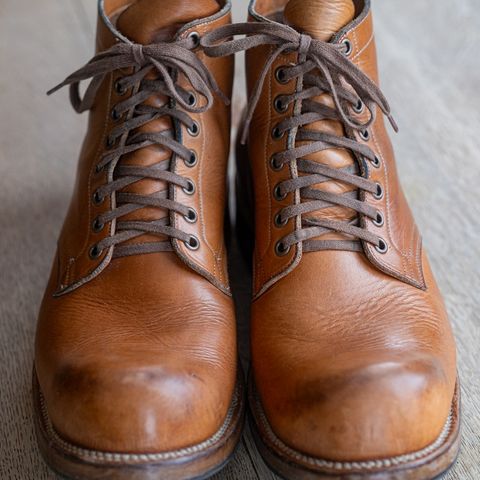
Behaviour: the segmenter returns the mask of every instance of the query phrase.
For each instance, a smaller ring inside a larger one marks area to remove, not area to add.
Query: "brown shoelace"
[[[202,113],[212,106],[214,92],[228,103],[207,68],[192,51],[199,44],[193,36],[170,43],[159,43],[144,46],[132,43],[119,43],[97,55],[89,62],[48,93],[52,93],[69,84],[71,102],[75,110],[80,113],[92,108],[99,88],[108,74],[121,69],[133,69],[133,73],[122,78],[116,82],[115,88],[120,95],[126,94],[131,88],[131,95],[115,106],[111,114],[118,122],[107,138],[107,148],[96,168],[98,172],[108,168],[108,182],[96,191],[92,201],[99,204],[108,196],[112,196],[112,209],[95,220],[93,229],[101,230],[108,222],[114,222],[114,233],[102,240],[91,249],[91,256],[99,257],[104,250],[114,246],[114,257],[173,250],[170,239],[175,238],[185,243],[188,248],[195,249],[199,247],[199,239],[170,225],[169,216],[155,221],[120,221],[120,217],[146,207],[152,207],[178,213],[191,222],[198,221],[196,212],[181,203],[169,198],[168,189],[149,195],[143,195],[120,191],[140,180],[151,179],[165,182],[169,185],[180,187],[188,194],[194,194],[195,188],[193,181],[171,171],[171,158],[148,167],[117,164],[122,156],[152,145],[164,146],[189,166],[193,166],[197,161],[195,153],[184,146],[171,130],[156,133],[134,132],[138,128],[164,116],[186,126],[191,134],[197,135],[199,127],[187,113]],[[156,242],[121,244],[146,234],[152,234],[160,237],[167,236],[169,240]],[[153,95],[164,95],[168,102],[158,107],[146,105],[145,101]],[[190,92],[176,84],[176,78],[183,74],[192,88]],[[79,93],[80,81],[92,79],[82,99]],[[206,100],[203,106],[198,106],[198,94]],[[155,79],[150,79],[152,71]]]
[[[277,246],[277,254],[286,254],[294,244],[302,243],[304,252],[330,249],[360,251],[362,246],[359,240],[371,243],[382,253],[386,250],[386,241],[362,227],[359,213],[378,222],[383,222],[383,216],[379,211],[361,200],[360,192],[368,192],[378,197],[383,195],[382,187],[371,180],[360,175],[356,166],[336,169],[302,157],[333,148],[340,148],[350,150],[362,164],[364,172],[368,172],[368,162],[378,167],[379,159],[368,146],[355,140],[355,132],[366,138],[376,117],[376,105],[388,116],[393,128],[397,131],[387,100],[375,83],[351,62],[346,55],[347,45],[327,43],[298,32],[289,26],[277,23],[252,23],[224,26],[206,35],[201,42],[206,53],[213,57],[226,56],[262,45],[270,45],[276,47],[264,65],[249,101],[242,139],[245,143],[251,121],[262,91],[263,85],[272,65],[283,52],[299,52],[299,62],[295,65],[287,65],[276,71],[278,82],[287,82],[295,78],[299,79],[299,86],[294,94],[276,98],[276,109],[286,111],[291,103],[301,102],[301,109],[278,124],[272,131],[273,138],[280,138],[287,132],[296,130],[295,139],[304,143],[275,154],[271,160],[271,167],[278,170],[295,161],[299,175],[277,185],[274,194],[277,199],[283,199],[291,192],[299,190],[302,202],[282,209],[275,221],[279,226],[300,215],[302,219],[301,228],[285,237]],[[313,213],[334,206],[346,207],[358,213],[352,221],[344,221],[307,217]],[[347,135],[341,137],[323,132],[310,130],[305,127],[321,120],[337,120],[343,124]],[[339,194],[316,189],[312,186],[334,180],[355,187],[355,191]],[[329,232],[337,232],[350,236],[353,240],[320,240],[315,238]],[[335,108],[316,102],[313,98],[325,93],[331,94]],[[362,123],[355,114],[365,109],[371,112],[368,121]],[[240,39],[231,38],[239,35],[247,35]]]

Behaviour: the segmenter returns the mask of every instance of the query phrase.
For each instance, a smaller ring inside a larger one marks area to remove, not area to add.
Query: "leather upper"
[[[390,277],[373,267],[362,253],[326,251],[308,255],[308,262],[302,261],[298,267],[254,302],[252,306],[252,337],[253,379],[269,423],[277,436],[292,448],[318,458],[339,461],[372,460],[415,452],[434,442],[442,430],[449,415],[456,382],[455,345],[443,302],[433,279],[426,258],[424,264],[428,280],[428,291],[417,289]]]
[[[297,192],[288,194],[285,199],[277,200],[272,193],[278,183],[298,175],[295,166],[276,170],[270,166],[270,157],[295,143],[295,131],[279,139],[272,138],[271,131],[280,121],[292,114],[299,105],[291,105],[286,112],[279,112],[273,107],[276,96],[294,93],[299,86],[295,80],[282,84],[276,77],[278,67],[302,61],[291,51],[280,56],[270,69],[250,128],[248,151],[254,187],[255,205],[254,299],[252,307],[252,378],[267,420],[276,436],[294,450],[317,458],[339,461],[375,460],[417,451],[433,443],[444,427],[450,412],[456,381],[456,363],[455,344],[443,302],[428,264],[419,233],[399,183],[393,151],[380,110],[366,142],[381,160],[378,168],[359,162],[346,150],[327,150],[307,157],[320,163],[340,168],[352,162],[356,163],[359,173],[381,184],[384,194],[379,200],[369,193],[360,197],[384,213],[384,223],[381,227],[361,217],[362,225],[384,239],[389,250],[382,254],[365,241],[361,252],[329,250],[303,253],[301,243],[282,256],[276,254],[275,246],[283,237],[301,227],[300,218],[294,218],[283,226],[275,226],[274,218],[279,210],[301,200]],[[355,19],[332,38],[337,44],[348,39],[351,45],[350,60],[378,84],[377,63],[370,2],[357,1]],[[250,22],[281,22],[285,1],[258,1],[251,2]],[[246,65],[249,91],[256,84],[261,68],[272,51],[269,47],[259,47],[247,53]],[[309,128],[350,136],[338,122],[321,121]],[[347,218],[345,208],[333,207],[318,213],[333,218]],[[335,193],[346,191],[346,186],[333,181],[324,187]],[[332,104],[327,94],[316,100]],[[338,233],[328,233],[325,238],[338,238]]]
[[[378,227],[370,221],[364,221],[367,229],[384,238],[388,245],[388,253],[380,254],[370,244],[364,244],[365,253],[374,265],[386,273],[420,288],[425,288],[421,257],[421,238],[399,183],[392,146],[386,131],[383,116],[379,113],[371,130],[370,139],[367,143],[380,157],[380,168],[370,167],[366,173],[372,180],[381,184],[385,193],[379,201],[370,194],[366,194],[365,201],[384,212],[385,221],[383,227]],[[254,290],[256,295],[263,292],[271,285],[298,264],[302,256],[301,245],[291,249],[290,253],[281,257],[275,256],[275,246],[279,240],[299,227],[298,221],[291,221],[281,228],[273,228],[274,218],[280,209],[300,200],[293,192],[280,202],[273,199],[272,192],[277,184],[297,174],[295,168],[276,171],[258,161],[258,168],[254,161],[253,174],[255,180],[256,212],[256,240]],[[295,105],[291,105],[285,113],[279,113],[273,107],[274,100],[280,95],[293,94],[297,86],[295,79],[283,85],[276,81],[275,72],[284,65],[298,62],[297,53],[285,53],[273,65],[263,89],[261,98],[253,119],[251,130],[256,135],[250,135],[248,149],[250,158],[270,158],[273,154],[285,150],[294,137],[286,135],[280,139],[273,139],[271,133],[276,124],[292,113]],[[341,42],[348,38],[352,44],[351,60],[371,78],[378,83],[377,65],[371,11],[366,7],[347,28],[336,35],[335,42]],[[259,70],[255,65],[261,65],[268,54],[268,47],[261,47],[247,53],[247,74],[248,84],[250,91],[257,81]],[[351,155],[344,151],[330,151],[307,157],[340,167],[349,162]],[[255,1],[251,8],[252,19],[262,22],[263,15],[275,15],[270,9],[258,11]],[[319,128],[335,133],[339,128],[326,121]],[[344,191],[345,187],[337,184],[333,186],[335,192]]]
[[[200,220],[195,224],[190,224],[180,215],[176,214],[171,217],[172,224],[181,227],[187,233],[195,234],[200,240],[200,248],[195,251],[187,249],[184,244],[174,241],[174,246],[179,256],[193,269],[206,277],[225,292],[229,293],[229,287],[223,230],[226,196],[226,171],[229,149],[230,127],[230,109],[217,97],[212,109],[202,114],[191,116],[199,123],[202,134],[195,137],[188,135],[184,128],[178,133],[186,147],[194,150],[199,158],[205,159],[192,168],[187,167],[181,162],[175,162],[174,171],[193,180],[197,186],[195,195],[187,195],[180,187],[171,192],[173,197],[197,211]],[[107,198],[98,206],[91,201],[96,190],[107,182],[110,172],[104,171],[97,173],[95,167],[104,151],[108,135],[116,125],[111,113],[116,104],[126,98],[115,90],[115,82],[126,73],[118,71],[107,78],[102,84],[89,117],[89,125],[81,153],[74,192],[58,244],[59,275],[56,293],[68,292],[93,278],[109,265],[113,253],[112,249],[106,250],[98,259],[89,258],[90,247],[112,233],[115,227],[113,222],[99,233],[92,230],[92,224],[97,216],[111,209],[113,197]],[[198,55],[212,72],[219,86],[226,96],[231,97],[233,59],[211,59],[198,50]],[[197,21],[186,25],[178,34],[183,37],[195,32],[202,34],[230,21],[230,13],[225,9],[206,21]],[[119,41],[128,41],[106,18],[100,17],[97,38],[97,51],[103,51]],[[170,152],[152,146],[135,153],[134,160],[126,158],[127,164],[146,165],[156,163],[170,156]],[[144,180],[136,185],[136,192],[148,194],[159,189],[159,181]],[[122,2],[105,2],[105,16],[116,18]],[[172,123],[162,117],[145,128],[160,131],[170,128]],[[139,214],[155,219],[168,214],[144,209]],[[148,102],[162,102],[161,98],[151,98]]]
[[[195,137],[177,131],[178,138],[197,153],[198,163],[189,169],[183,162],[174,162],[175,172],[192,178],[196,185],[195,195],[188,196],[180,190],[170,193],[197,210],[198,220],[194,225],[174,214],[170,220],[200,238],[200,248],[193,252],[180,242],[174,245],[174,251],[129,256],[112,259],[112,248],[96,260],[89,256],[89,248],[114,230],[114,222],[96,234],[91,225],[99,214],[109,210],[113,197],[96,206],[91,200],[95,190],[107,181],[111,172],[96,172],[94,168],[105,148],[106,139],[115,122],[110,112],[116,103],[128,96],[117,91],[114,84],[118,78],[131,72],[117,71],[103,81],[89,116],[89,125],[80,157],[75,188],[60,239],[50,279],[40,312],[36,341],[35,367],[50,419],[59,435],[73,444],[96,450],[117,452],[150,453],[171,451],[200,443],[214,435],[223,424],[232,401],[237,373],[235,318],[227,275],[224,239],[224,219],[226,196],[226,176],[230,131],[230,109],[217,97],[211,110],[194,116],[200,127],[200,134]],[[102,51],[119,41],[131,41],[114,27],[117,20],[131,1],[99,1],[100,11],[96,51]],[[200,34],[230,21],[230,5],[226,4],[213,15],[207,8],[205,15],[183,27],[179,34],[185,36],[194,31]],[[224,93],[230,98],[233,73],[233,59],[209,59],[197,50]],[[170,152],[151,146],[126,156],[123,160],[131,165],[150,165],[167,158]],[[130,35],[137,33],[136,42],[143,36],[142,19],[151,26],[153,14],[148,8],[136,16],[138,24],[129,23]],[[134,185],[137,193],[149,194],[165,187],[159,182],[146,178]],[[154,208],[145,208],[130,214],[130,218],[157,219],[168,213]],[[161,118],[142,128],[161,131],[172,127],[169,118]],[[148,100],[152,105],[164,101],[155,97]]]
[[[52,296],[52,281],[41,309],[37,332],[35,366],[50,418],[60,436],[74,444],[100,451],[152,453],[174,450],[199,443],[211,437],[221,427],[231,403],[236,380],[236,349],[235,318],[232,300],[202,277],[192,272],[171,251],[163,254],[161,266],[146,256],[116,259],[101,275],[69,294],[56,298]]]

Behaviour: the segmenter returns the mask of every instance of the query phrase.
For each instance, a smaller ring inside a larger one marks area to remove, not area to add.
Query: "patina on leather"
[[[73,84],[73,102],[78,110],[89,109],[88,129],[81,153],[74,192],[58,244],[58,248],[39,317],[36,341],[35,370],[50,420],[59,436],[66,442],[95,451],[142,454],[173,451],[197,445],[213,437],[225,421],[233,400],[237,376],[235,316],[227,275],[224,230],[226,175],[230,133],[230,109],[220,92],[230,99],[233,75],[233,59],[208,59],[198,46],[198,37],[230,21],[230,3],[207,0],[191,2],[100,0],[96,59],[65,82]],[[93,77],[93,84],[83,101],[77,95],[76,82]],[[181,235],[195,235],[199,243],[197,250],[188,248]],[[186,178],[195,185],[194,192],[187,192]],[[196,219],[187,218],[191,208],[196,212]],[[192,162],[185,152],[196,152]],[[166,35],[175,26],[173,37]],[[199,130],[192,131],[194,121]]]
[[[203,275],[225,292],[229,292],[223,232],[225,193],[224,183],[226,164],[224,160],[228,155],[229,109],[217,95],[215,103],[206,112],[202,112],[207,100],[202,92],[193,92],[191,83],[181,74],[176,86],[197,95],[198,104],[189,115],[190,119],[198,124],[201,135],[189,135],[188,126],[178,121],[174,123],[168,115],[161,115],[137,129],[146,136],[174,130],[185,149],[194,152],[198,158],[206,156],[211,160],[208,165],[201,161],[192,169],[168,149],[156,145],[147,145],[136,153],[123,154],[122,165],[134,163],[135,167],[144,167],[167,160],[171,163],[170,171],[191,180],[196,185],[200,182],[204,188],[195,188],[195,193],[191,196],[182,185],[170,186],[160,179],[152,178],[139,181],[126,190],[129,194],[150,195],[160,189],[167,190],[169,197],[196,211],[199,221],[191,224],[183,213],[146,206],[135,213],[126,214],[122,219],[134,222],[141,220],[160,221],[180,229],[188,235],[195,235],[200,241],[199,249],[188,249],[183,241],[171,243],[179,255],[192,269]],[[58,246],[58,260],[59,272],[57,293],[68,292],[95,277],[108,265],[113,255],[113,248],[107,248],[92,258],[91,251],[98,243],[115,234],[115,219],[100,230],[91,229],[96,219],[115,208],[115,195],[111,195],[99,202],[95,202],[96,191],[112,181],[117,159],[109,162],[110,168],[97,169],[108,150],[107,143],[118,130],[119,119],[111,116],[116,106],[126,101],[125,92],[118,89],[125,75],[133,75],[133,71],[126,71],[123,63],[118,69],[94,80],[97,94],[93,99],[88,130],[81,155],[78,181]],[[97,43],[97,52],[105,52],[121,42],[127,48],[133,48],[138,41],[155,41],[169,17],[152,13],[155,9],[152,4],[146,15],[143,2],[134,5],[138,9],[135,22],[131,9],[121,12],[122,2],[112,3],[106,2],[105,9],[114,12],[121,24],[124,15],[129,15],[129,29],[124,33],[115,29],[109,19],[101,13]],[[228,76],[231,59],[209,60],[197,49],[196,54],[207,70],[216,69],[214,81],[225,95],[231,96],[232,80]],[[194,20],[175,33],[180,42],[194,32],[201,34],[225,23],[225,15],[221,15],[209,23]],[[160,94],[148,96],[144,104],[153,108],[165,105],[166,97]],[[150,40],[145,37],[145,30],[138,27],[143,14],[149,23],[157,21],[157,29],[152,29]],[[147,44],[140,64],[154,67]],[[154,242],[160,239],[155,235],[143,235],[134,242]],[[129,137],[116,134],[114,138],[116,147]],[[217,141],[206,144],[206,132]],[[128,160],[134,154],[135,162]],[[207,12],[212,8],[209,0]],[[123,113],[124,117],[130,115],[128,111]],[[127,94],[134,92],[132,86]],[[149,78],[156,78],[153,72]]]
[[[377,472],[407,460],[436,445],[449,422],[458,412],[454,398],[457,377],[455,345],[442,297],[437,287],[411,213],[400,186],[393,152],[381,112],[390,117],[390,107],[379,91],[374,34],[369,0],[354,1],[355,18],[335,8],[344,1],[310,1],[252,0],[249,24],[225,27],[201,40],[209,54],[217,57],[245,49],[250,111],[246,148],[238,162],[250,162],[255,200],[249,217],[255,219],[254,296],[252,307],[252,398],[257,426],[265,441],[270,430],[269,456],[274,451],[290,466],[309,456],[299,469],[318,468],[318,477],[304,472],[297,478],[332,478],[320,469],[333,461],[333,473],[346,475],[352,469],[368,478],[372,467]],[[315,31],[307,31],[312,18],[326,18],[326,29],[315,22]],[[310,226],[317,227],[314,238],[304,238],[298,233]],[[288,238],[295,240],[286,251],[275,247]],[[390,478],[417,478],[411,471]],[[293,4],[302,9],[291,23]],[[372,182],[382,187],[377,191],[370,190]],[[230,39],[230,35],[248,35],[241,39]],[[317,209],[307,207],[312,198]],[[325,38],[313,38],[320,31]],[[323,14],[312,10],[317,5]]]

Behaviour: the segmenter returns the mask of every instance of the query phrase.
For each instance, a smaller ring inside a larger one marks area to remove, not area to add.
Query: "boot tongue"
[[[219,11],[220,7],[216,0],[138,0],[130,5],[126,10],[122,12],[117,21],[117,27],[120,32],[132,41],[143,44],[148,44],[156,42],[172,40],[177,32],[183,25],[192,21],[213,15]]]
[[[287,5],[284,12],[284,19],[285,23],[293,27],[299,31],[308,34],[313,38],[327,42],[330,41],[335,34],[353,20],[355,13],[355,8],[353,0],[290,0]]]

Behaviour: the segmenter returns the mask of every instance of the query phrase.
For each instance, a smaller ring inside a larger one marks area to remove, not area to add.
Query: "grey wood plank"
[[[97,9],[97,0],[69,0],[72,4],[74,8],[77,13],[77,16],[83,27],[83,31],[93,45],[94,40],[96,21]]]
[[[0,166],[2,183],[0,209],[2,228],[0,255],[0,316],[1,320],[0,343],[0,375],[2,382],[0,389],[1,421],[0,434],[0,479],[51,479],[56,478],[45,466],[38,453],[34,439],[31,411],[30,380],[33,356],[33,343],[37,310],[47,278],[58,232],[70,193],[77,153],[85,120],[66,110],[67,94],[63,93],[51,99],[46,98],[45,92],[78,65],[78,58],[86,58],[83,28],[79,23],[70,2],[55,1],[35,2],[24,0],[3,0],[1,4],[0,25],[0,102],[2,114],[0,118]]]

